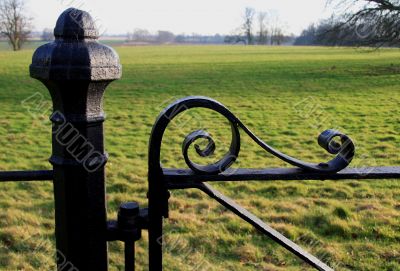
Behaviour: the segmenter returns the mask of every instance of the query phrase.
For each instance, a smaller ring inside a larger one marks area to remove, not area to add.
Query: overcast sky
[[[278,14],[282,21],[286,23],[288,33],[298,34],[312,22],[328,17],[332,11],[326,7],[326,0],[197,0],[94,0],[27,0],[29,10],[34,18],[35,30],[41,31],[45,28],[54,28],[55,22],[59,14],[68,7],[74,7],[89,11],[96,20],[101,32],[109,34],[125,34],[135,28],[144,28],[151,31],[162,30],[169,30],[177,34],[186,33],[213,34],[218,33],[226,35],[240,25],[243,12],[246,7],[252,7],[259,11],[267,11],[271,10]]]

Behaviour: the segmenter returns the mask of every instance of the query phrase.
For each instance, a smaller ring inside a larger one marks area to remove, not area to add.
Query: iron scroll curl
[[[243,122],[232,113],[229,109],[219,102],[210,98],[198,96],[190,96],[176,101],[168,106],[159,116],[153,128],[150,145],[151,148],[156,146],[157,150],[150,150],[150,154],[156,155],[149,158],[158,160],[151,160],[160,162],[160,150],[162,137],[169,123],[178,115],[183,112],[192,108],[204,108],[212,110],[220,114],[226,118],[230,124],[232,133],[231,142],[229,149],[221,159],[214,163],[206,165],[200,165],[192,161],[189,156],[188,151],[193,145],[197,154],[202,157],[208,157],[212,155],[216,149],[215,142],[209,133],[204,130],[197,130],[187,135],[182,145],[182,153],[188,167],[198,174],[217,174],[222,173],[230,167],[237,159],[240,151],[240,137],[239,128],[245,132],[252,140],[267,152],[284,161],[294,166],[307,171],[325,173],[336,173],[347,167],[353,159],[355,152],[355,146],[353,142],[347,135],[335,130],[327,130],[321,133],[318,138],[318,144],[329,153],[336,156],[328,162],[316,163],[311,163],[300,160],[285,154],[277,150],[270,146],[258,137],[249,129],[245,126]],[[196,142],[198,139],[204,139],[208,141],[207,146],[202,149]]]
[[[355,152],[355,147],[351,139],[344,134],[334,130],[327,130],[319,135],[318,142],[321,147],[336,157],[325,163],[309,163],[289,156],[271,147],[253,133],[226,107],[218,101],[206,97],[196,96],[190,96],[176,101],[165,108],[158,117],[152,129],[149,145],[149,166],[148,170],[149,186],[148,194],[149,202],[149,270],[162,270],[162,254],[163,218],[169,218],[168,202],[170,189],[198,188],[213,198],[280,244],[299,257],[319,270],[332,270],[312,256],[306,253],[297,246],[291,243],[287,238],[273,230],[264,223],[226,197],[222,196],[204,182],[194,180],[194,175],[203,176],[210,180],[223,174],[238,158],[240,150],[240,130],[244,131],[250,138],[264,150],[278,158],[306,172],[327,173],[336,173],[347,167],[353,159]],[[209,109],[222,115],[230,124],[232,136],[229,148],[223,157],[215,163],[204,165],[196,164],[189,156],[189,150],[192,146],[199,157],[210,157],[216,151],[216,144],[211,135],[204,130],[196,130],[185,137],[182,146],[182,153],[188,167],[193,171],[193,175],[185,177],[184,184],[173,185],[173,181],[167,181],[165,173],[168,169],[162,167],[160,156],[163,137],[168,126],[173,119],[183,112],[193,108],[202,108]],[[207,140],[207,145],[203,147],[196,143],[200,140]],[[228,174],[232,177],[236,174]]]

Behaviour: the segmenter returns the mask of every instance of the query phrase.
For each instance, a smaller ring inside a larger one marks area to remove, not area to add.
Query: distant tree
[[[270,31],[269,29],[270,35],[270,44],[273,45],[279,45],[283,44],[285,40],[284,29],[284,25],[277,14],[271,14],[270,17]]]
[[[219,44],[224,43],[224,39],[225,37],[217,33],[217,34],[214,35],[212,39],[213,41],[213,43]]]
[[[311,24],[307,29],[303,30],[299,37],[296,38],[294,45],[311,45],[315,44],[317,37],[317,26],[316,28],[315,24]]]
[[[283,44],[285,40],[285,36],[282,29],[278,27],[276,27],[272,29],[271,38],[271,45],[281,45]]]
[[[301,34],[296,40],[294,44],[297,45],[311,45],[334,46],[356,46],[362,43],[362,38],[356,32],[353,27],[347,25],[342,21],[338,21],[336,17],[332,17],[321,21],[317,24],[312,24],[305,30]]]
[[[247,7],[245,10],[243,17],[244,22],[243,23],[242,27],[244,32],[244,36],[246,37],[246,43],[250,45],[253,44],[254,44],[253,27],[254,18],[256,11],[252,8]]]
[[[126,37],[126,42],[128,42],[132,41],[132,33],[131,32],[127,32]]]
[[[229,35],[225,36],[224,41],[226,43],[230,43],[235,44],[240,43],[247,44],[247,38],[243,33],[243,29],[241,28],[239,28],[235,30]]]
[[[50,41],[54,40],[54,35],[52,30],[48,28],[45,28],[42,33],[41,36],[41,40],[46,41]]]
[[[175,36],[172,32],[166,31],[158,31],[157,42],[160,43],[170,43],[174,41],[175,40]]]
[[[314,43],[317,45],[334,46],[346,46],[354,44],[357,38],[352,30],[347,27],[338,27],[342,23],[335,18],[336,17],[331,17],[331,18],[320,21],[316,29],[315,35],[315,39]]]
[[[327,0],[330,4],[335,6],[343,15],[341,19],[342,23],[336,26],[347,32],[350,27],[357,36],[358,36],[357,45],[368,45],[379,46],[388,45],[386,46],[400,45],[400,0]]]
[[[268,36],[272,46],[273,44],[280,45],[284,43],[292,42],[295,39],[291,36],[285,35],[284,29],[284,25],[279,19],[277,15],[271,17],[272,12],[262,12],[256,13],[254,9],[250,8],[246,8],[243,17],[244,22],[241,27],[237,29],[230,35],[225,36],[225,43],[235,43],[254,44],[256,40],[259,44],[267,44],[268,40]],[[257,39],[255,39],[253,32],[254,20],[256,14],[257,14],[258,28]]]
[[[14,51],[20,50],[23,44],[27,39],[29,34],[31,33],[32,27],[31,23],[32,19],[26,15],[25,10],[25,4],[24,0],[0,0],[0,33],[8,39]]]
[[[145,29],[138,28],[134,29],[134,30],[132,34],[132,40],[138,42],[147,42],[151,40],[151,35],[149,31]]]
[[[263,44],[267,44],[268,40],[268,36],[267,19],[268,14],[265,12],[259,12],[257,17],[258,21],[258,25],[259,29],[258,30],[258,44],[265,45]]]
[[[127,35],[127,42],[150,42],[154,41],[154,38],[148,30],[139,28],[137,28],[132,31],[134,32],[128,32]]]
[[[181,35],[177,35],[175,38],[175,42],[178,43],[185,43],[186,39],[185,35],[183,34],[179,34]]]

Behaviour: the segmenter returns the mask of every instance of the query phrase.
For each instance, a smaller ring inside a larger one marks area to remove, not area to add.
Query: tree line
[[[294,45],[322,45],[345,46],[400,46],[400,0],[326,0],[335,10],[338,15],[311,25],[306,29],[294,41]],[[155,34],[151,34],[145,29],[136,29],[127,35],[127,42],[136,42],[157,43],[161,44],[170,43],[242,43],[248,45],[281,45],[286,43],[290,44],[294,40],[294,36],[286,34],[286,26],[280,19],[276,12],[257,11],[252,8],[246,8],[243,14],[241,23],[231,34],[223,36],[218,34],[211,36],[204,36],[195,34],[189,35],[175,35],[169,31],[159,31]],[[28,14],[24,0],[0,0],[0,36],[7,40],[15,51],[20,50],[32,32],[32,19]],[[42,40],[50,40],[54,38],[51,30],[45,29],[41,36]]]
[[[162,44],[175,43],[214,44],[231,43],[235,44],[240,43],[248,45],[253,45],[257,44],[262,45],[281,45],[294,40],[294,37],[285,34],[285,24],[281,21],[276,13],[272,12],[257,12],[252,8],[246,8],[242,18],[243,20],[240,26],[233,31],[230,35],[222,35],[218,34],[212,35],[205,35],[195,34],[187,35],[183,34],[177,35],[169,31],[159,31],[154,34],[145,29],[137,28],[127,34],[127,42],[129,43],[142,44]]]
[[[151,33],[151,32],[145,29],[139,28],[135,28],[132,32],[128,32],[126,36],[126,43],[143,44],[169,44],[173,43],[194,44],[220,44],[224,42],[224,36],[219,34],[211,35],[202,35],[194,33],[189,35],[183,34],[176,35],[172,32],[168,31],[160,30],[155,33]]]
[[[272,11],[267,12],[265,11],[256,11],[255,9],[248,7],[245,10],[242,16],[242,24],[229,35],[225,36],[225,43],[242,43],[248,45],[256,45],[254,44],[263,45],[281,45],[289,42],[293,39],[293,35],[289,35],[285,34],[286,25],[281,21],[277,13]]]
[[[296,38],[294,45],[305,45],[328,46],[359,46],[363,44],[367,39],[366,35],[370,35],[361,29],[362,28],[358,29],[353,26],[344,24],[344,22],[336,19],[337,18],[331,18],[329,19],[320,21],[320,22],[310,25],[307,29],[303,30],[299,37]]]
[[[316,24],[312,24],[306,29],[301,34],[295,41],[295,45],[318,45],[341,46],[369,46],[376,47],[387,46],[398,47],[400,44],[400,0],[329,0],[329,4],[334,4],[337,10],[345,9],[345,12],[337,12],[342,15],[332,17],[326,20],[323,20]],[[357,10],[350,12],[348,10]]]

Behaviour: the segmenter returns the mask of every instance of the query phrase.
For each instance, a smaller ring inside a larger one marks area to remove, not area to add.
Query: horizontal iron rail
[[[53,170],[40,170],[38,171],[0,171],[0,182],[19,181],[52,181],[53,179]]]
[[[337,173],[326,173],[305,171],[305,170],[294,168],[280,168],[258,169],[229,169],[222,173],[218,174],[200,174],[196,173],[191,170],[181,169],[163,169],[164,179],[170,185],[174,186],[174,184],[183,183],[188,181],[193,182],[228,181],[244,181],[248,180],[261,181],[288,180],[327,180],[366,179],[400,179],[400,167],[367,167],[363,168],[351,168],[345,169]]]

